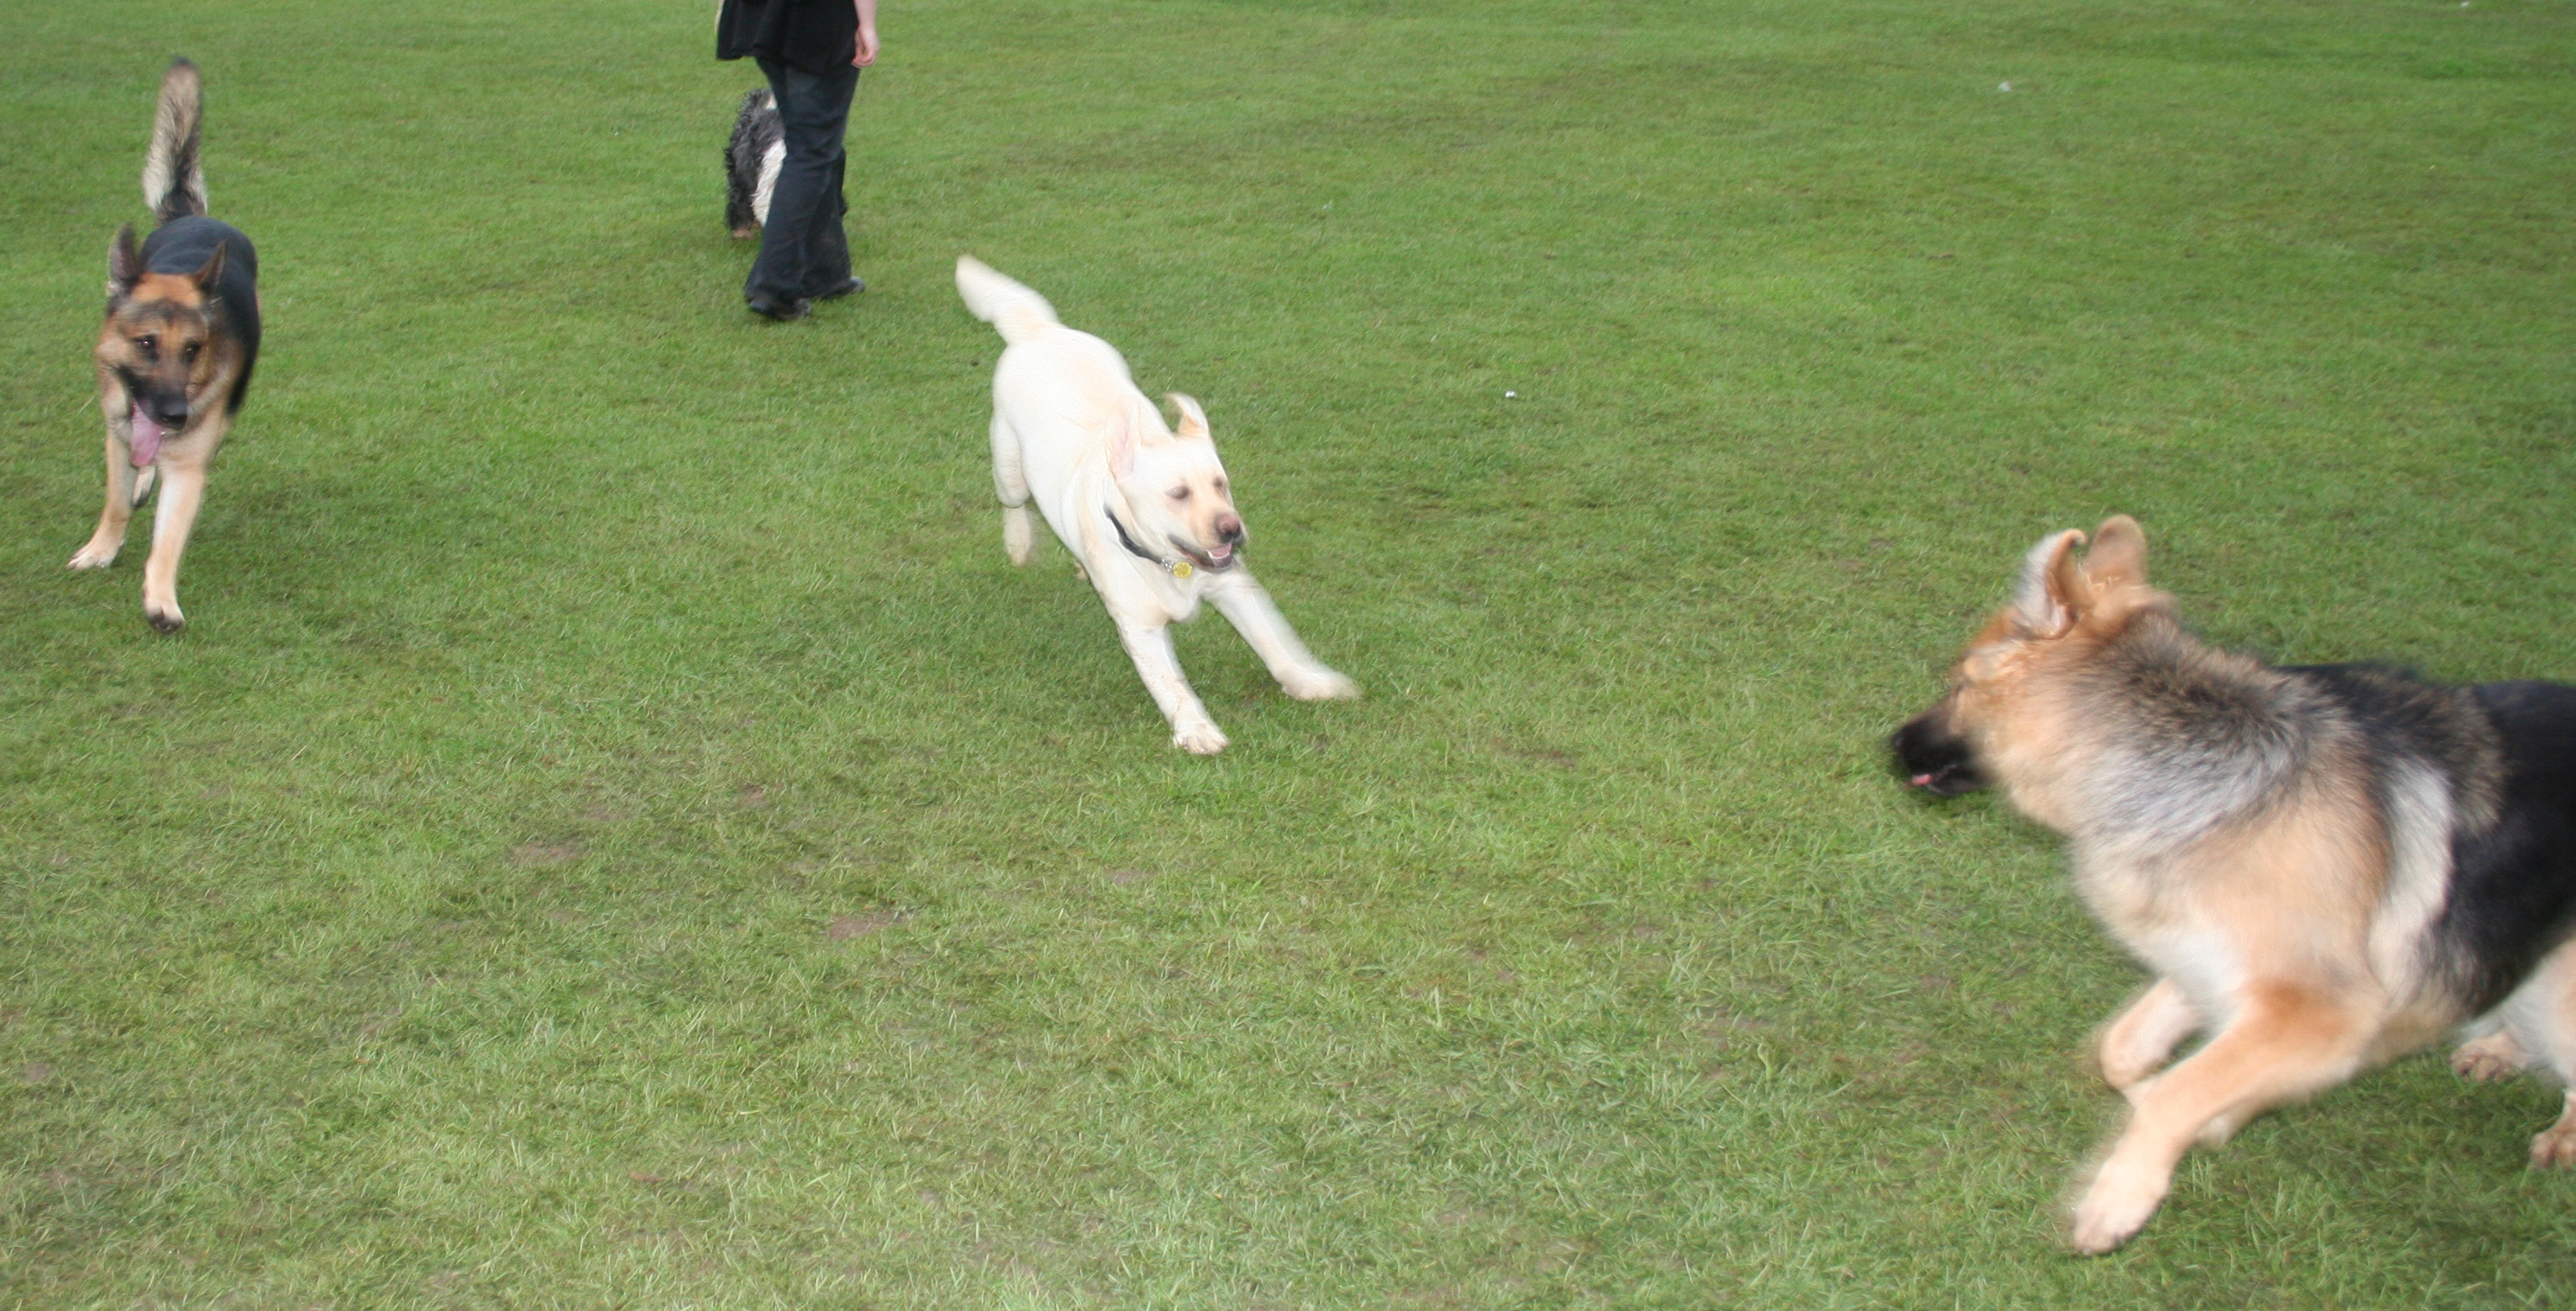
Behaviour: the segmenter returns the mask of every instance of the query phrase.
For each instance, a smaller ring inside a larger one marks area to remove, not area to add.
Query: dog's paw
[[[2463,1044],[2451,1055],[2450,1064],[2456,1074],[2471,1081],[2492,1082],[2513,1078],[2529,1066],[2529,1057],[2510,1033],[2501,1031]]]
[[[1281,687],[1293,699],[1304,701],[1357,698],[1361,695],[1358,685],[1349,678],[1328,668],[1316,667],[1295,671],[1278,679]]]
[[[2144,1172],[2119,1172],[2106,1168],[2092,1183],[2074,1209],[2068,1242],[2078,1255],[2100,1255],[2116,1250],[2140,1232],[2161,1204],[2167,1188],[2166,1180],[2146,1176]]]
[[[1173,736],[1173,743],[1183,750],[1196,755],[1213,755],[1222,751],[1228,744],[1228,739],[1211,720],[1201,719],[1176,725]]]
[[[2529,1157],[2531,1168],[2540,1170],[2576,1168],[2576,1125],[2563,1120],[2538,1135],[2532,1140]]]
[[[120,552],[121,543],[103,545],[94,540],[86,545],[69,560],[67,568],[74,571],[99,569],[109,567]]]
[[[158,632],[165,634],[175,633],[183,628],[186,621],[178,606],[174,602],[165,604],[147,603],[145,613],[148,622]]]
[[[1034,528],[1027,506],[1012,506],[1004,509],[1004,542],[1007,556],[1014,566],[1026,566],[1034,555]]]
[[[2112,1049],[2106,1044],[2095,1053],[2090,1063],[2105,1083],[2134,1103],[2142,1086],[2162,1068],[2162,1058],[2150,1058],[2133,1051]]]

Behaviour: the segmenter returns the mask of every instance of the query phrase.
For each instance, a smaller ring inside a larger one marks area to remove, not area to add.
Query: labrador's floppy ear
[[[1109,466],[1113,478],[1122,482],[1133,475],[1136,463],[1137,441],[1136,424],[1133,414],[1121,413],[1114,421],[1109,437]]]
[[[1176,435],[1183,439],[1211,440],[1211,432],[1207,419],[1198,402],[1186,394],[1174,392],[1167,395],[1177,414]]]
[[[2042,538],[2029,552],[2013,598],[2013,615],[2027,635],[2046,638],[2060,637],[2072,628],[2090,597],[2090,588],[2081,577],[2072,552],[2086,540],[2082,532],[2069,529]]]
[[[2142,528],[2133,517],[2116,514],[2102,522],[2095,532],[2084,560],[2084,572],[2096,590],[2105,591],[2124,586],[2143,586],[2147,584],[2146,540]]]

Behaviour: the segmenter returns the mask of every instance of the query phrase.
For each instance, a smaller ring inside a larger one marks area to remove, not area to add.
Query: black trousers
[[[852,275],[842,217],[847,208],[842,192],[846,160],[843,143],[848,114],[861,69],[849,65],[820,76],[763,56],[758,62],[774,93],[781,118],[785,150],[757,256],[745,283],[745,295],[780,302],[813,297],[836,288]]]

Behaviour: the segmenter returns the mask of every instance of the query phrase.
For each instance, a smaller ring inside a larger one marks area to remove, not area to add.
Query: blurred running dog
[[[202,94],[197,66],[180,58],[165,73],[141,186],[158,225],[138,249],[131,223],[120,227],[110,247],[105,321],[94,352],[106,429],[106,505],[91,539],[68,563],[75,570],[104,568],[113,562],[124,542],[132,512],[163,482],[144,574],[144,609],[149,623],[166,634],[185,624],[174,582],[202,497],[207,468],[247,393],[261,338],[255,251],[244,233],[209,217],[200,153]]]
[[[1195,754],[1216,754],[1227,742],[1177,665],[1167,625],[1192,619],[1202,599],[1212,601],[1256,651],[1285,691],[1301,701],[1358,696],[1353,681],[1317,662],[1239,560],[1245,533],[1201,408],[1187,395],[1171,394],[1180,422],[1176,434],[1134,384],[1124,359],[1102,339],[1063,326],[1043,297],[970,257],[960,257],[955,275],[962,297],[975,316],[993,324],[1007,343],[996,368],[991,432],[996,490],[1003,505],[1005,547],[1014,564],[1026,564],[1033,550],[1032,500],[1098,591],[1143,682],[1172,726],[1174,744]]]
[[[761,234],[785,154],[782,122],[772,90],[761,86],[746,93],[725,152],[728,193],[726,219],[734,240],[756,240]]]
[[[2576,688],[2540,681],[2443,686],[2370,665],[2277,667],[2201,645],[2179,624],[2171,597],[2148,586],[2144,535],[2131,518],[2103,522],[2080,560],[2081,532],[2058,532],[2031,550],[2013,601],[1964,650],[1947,695],[1896,733],[1891,746],[1912,786],[1946,796],[1994,783],[2020,812],[2067,837],[2075,887],[2110,932],[2159,977],[2097,1036],[2101,1073],[2133,1106],[2073,1209],[2071,1243],[2086,1254],[2115,1249],[2142,1228],[2166,1195],[2177,1160],[2195,1141],[2216,1145],[2262,1110],[2324,1090],[2470,1022],[2452,1065],[2468,1078],[2500,1078],[2534,1065],[2567,1082],[2576,1072]],[[2534,1168],[2576,1166],[2576,1091],[2561,1118],[2531,1143]],[[2206,1045],[2161,1072],[2174,1048],[2197,1032]]]

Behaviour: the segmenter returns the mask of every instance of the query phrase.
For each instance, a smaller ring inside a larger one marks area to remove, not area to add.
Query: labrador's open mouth
[[[1184,543],[1174,542],[1175,546],[1199,567],[1212,572],[1221,572],[1234,567],[1238,558],[1233,545],[1221,545],[1209,551],[1202,551]]]

